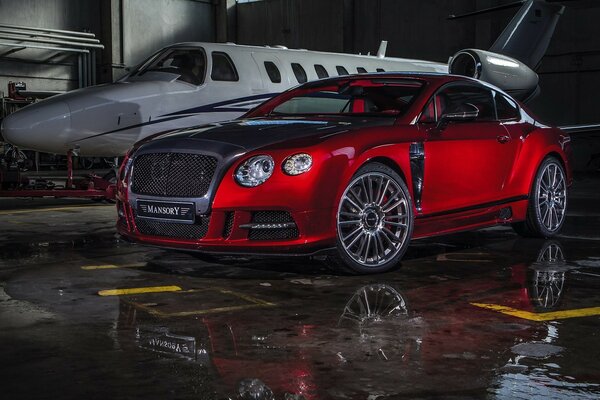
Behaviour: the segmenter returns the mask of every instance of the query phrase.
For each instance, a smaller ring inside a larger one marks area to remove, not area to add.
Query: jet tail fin
[[[564,10],[565,6],[550,4],[543,0],[528,0],[513,18],[491,47],[489,51],[514,58],[522,62],[534,70],[538,66],[548,47],[558,21]]]

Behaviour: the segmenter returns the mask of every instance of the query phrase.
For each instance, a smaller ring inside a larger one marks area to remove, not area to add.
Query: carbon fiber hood
[[[282,118],[276,119],[255,119],[239,120],[184,129],[166,133],[155,137],[143,144],[144,152],[151,148],[158,151],[179,148],[184,143],[189,150],[219,152],[224,157],[228,151],[240,152],[244,153],[268,146],[298,139],[314,138],[320,140],[326,137],[351,131],[362,128],[376,126],[391,126],[394,122],[394,118],[352,117],[330,117],[319,119]]]
[[[190,128],[161,134],[139,145],[134,155],[133,176],[141,172],[136,166],[135,160],[140,156],[145,154],[166,153],[182,153],[203,155],[213,157],[216,161],[217,165],[206,195],[202,197],[188,199],[195,203],[195,209],[198,214],[209,214],[211,203],[217,188],[225,173],[231,164],[248,152],[279,143],[290,142],[297,140],[314,138],[315,142],[322,140],[327,137],[353,131],[357,129],[375,126],[388,126],[394,123],[395,118],[365,118],[344,118],[312,119],[259,119],[239,120],[223,123]],[[154,197],[157,200],[168,200],[177,201],[182,198],[167,195],[166,197]],[[136,202],[139,195],[130,190],[130,200],[133,206]],[[181,171],[181,175],[186,175],[190,171]],[[147,199],[154,196],[142,196]],[[148,170],[151,174],[156,172]]]

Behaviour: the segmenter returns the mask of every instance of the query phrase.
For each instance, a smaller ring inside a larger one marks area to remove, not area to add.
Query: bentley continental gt
[[[209,255],[320,255],[341,270],[357,274],[384,272],[397,266],[412,239],[509,223],[521,236],[550,237],[556,235],[566,221],[567,195],[572,178],[570,166],[570,137],[559,129],[544,124],[503,90],[470,78],[441,74],[384,73],[337,77],[308,83],[285,92],[260,105],[237,120],[189,128],[160,134],[136,145],[128,154],[119,173],[117,201],[118,216],[117,229],[121,236],[133,242],[200,252]]]

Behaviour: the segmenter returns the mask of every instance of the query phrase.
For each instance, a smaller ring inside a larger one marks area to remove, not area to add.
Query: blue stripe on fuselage
[[[74,141],[75,142],[79,142],[98,137],[114,133],[159,123],[188,117],[202,113],[225,112],[248,112],[251,108],[229,107],[223,107],[229,105],[234,105],[245,102],[262,99],[266,100],[278,94],[276,93],[272,93],[268,94],[264,94],[246,97],[220,102],[205,105],[194,108],[187,109],[160,116],[157,119],[142,123],[132,125],[101,133]]]
[[[166,114],[159,117],[168,117],[177,115],[188,114],[193,114],[211,112],[220,112],[243,111],[249,111],[249,109],[243,109],[235,106],[237,104],[254,100],[266,100],[272,98],[279,93],[267,93],[269,94],[264,94],[239,98],[205,105]],[[235,107],[223,107],[225,106],[233,106]]]

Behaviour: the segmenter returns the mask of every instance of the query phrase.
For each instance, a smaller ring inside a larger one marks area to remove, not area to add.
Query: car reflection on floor
[[[202,364],[211,370],[225,394],[254,399],[284,398],[366,398],[362,395],[380,396],[433,393],[485,393],[488,387],[497,394],[505,394],[507,382],[515,378],[515,374],[539,374],[548,371],[545,382],[559,380],[558,364],[551,359],[561,353],[561,347],[557,344],[560,328],[556,322],[541,324],[509,317],[472,306],[473,301],[496,302],[530,312],[545,312],[559,308],[568,289],[569,273],[576,270],[565,259],[560,241],[542,242],[538,251],[532,255],[522,250],[523,262],[517,262],[490,278],[455,280],[403,290],[396,284],[377,282],[363,285],[344,296],[336,292],[327,294],[327,302],[305,298],[300,308],[292,305],[282,310],[252,310],[204,316],[200,319],[161,319],[143,312],[134,302],[121,297],[118,330],[120,343]],[[558,366],[540,370],[541,364]],[[572,384],[576,383],[578,377],[569,377]]]

